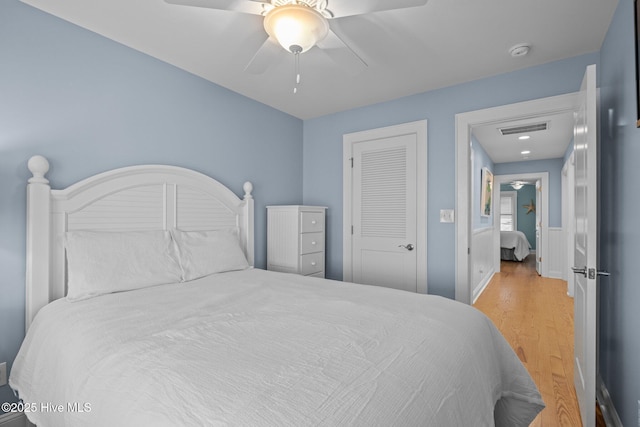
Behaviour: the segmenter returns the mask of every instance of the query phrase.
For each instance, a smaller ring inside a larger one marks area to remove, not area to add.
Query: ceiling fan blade
[[[198,7],[222,10],[227,10],[250,14],[261,15],[264,9],[264,5],[271,5],[270,1],[250,0],[165,0],[166,3],[177,5]]]
[[[372,0],[355,2],[353,1],[347,1],[335,2],[331,0],[328,0],[328,8],[335,18],[340,17],[365,14],[375,12],[422,6],[426,4],[428,0]]]
[[[260,74],[266,71],[273,62],[279,53],[283,51],[282,47],[274,40],[268,37],[254,55],[245,68],[244,71],[252,74]]]
[[[355,75],[361,72],[368,67],[365,61],[352,50],[337,34],[334,29],[333,20],[330,24],[331,28],[325,39],[324,39],[316,45],[331,58],[335,62],[349,72]]]

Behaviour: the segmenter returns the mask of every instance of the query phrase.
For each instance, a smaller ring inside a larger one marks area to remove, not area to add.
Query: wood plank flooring
[[[474,306],[486,314],[503,334],[527,369],[541,392],[546,407],[531,424],[532,427],[572,426],[581,426],[578,404],[573,384],[573,299],[567,296],[566,281],[539,277],[535,271],[535,256],[529,256],[523,263],[513,262],[502,262],[500,273],[495,274],[493,278]]]

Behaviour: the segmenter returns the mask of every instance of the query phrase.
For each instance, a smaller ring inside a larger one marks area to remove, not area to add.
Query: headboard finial
[[[47,159],[43,156],[39,155],[35,155],[30,158],[27,165],[29,169],[34,176],[27,181],[30,183],[37,183],[48,184],[49,182],[44,175],[48,172],[49,168],[49,163]]]
[[[251,191],[252,193],[253,187],[252,182],[246,181],[243,186],[243,190],[245,191],[244,198],[245,199],[252,198]]]

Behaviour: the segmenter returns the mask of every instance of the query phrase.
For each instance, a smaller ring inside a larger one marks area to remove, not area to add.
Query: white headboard
[[[52,301],[65,296],[66,292],[66,264],[63,240],[65,231],[80,230],[111,231],[169,229],[194,230],[213,230],[238,226],[241,243],[250,265],[254,266],[254,210],[252,192],[253,186],[249,181],[244,184],[244,198],[240,199],[229,189],[214,179],[195,171],[174,166],[150,165],[126,167],[102,173],[85,179],[62,190],[52,190],[45,176],[49,169],[49,162],[43,156],[33,156],[27,164],[32,174],[27,186],[26,330],[40,308]]]

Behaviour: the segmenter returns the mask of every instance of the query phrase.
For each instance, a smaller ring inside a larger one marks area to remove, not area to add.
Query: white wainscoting
[[[499,249],[494,247],[493,231],[494,227],[484,228],[485,229],[474,230],[472,237],[472,258],[473,262],[472,283],[472,301],[475,302],[487,285],[495,273],[494,266],[494,251]]]
[[[567,269],[566,262],[566,246],[565,235],[561,227],[548,227],[549,244],[548,269],[548,277],[558,279],[566,280],[566,273]]]

